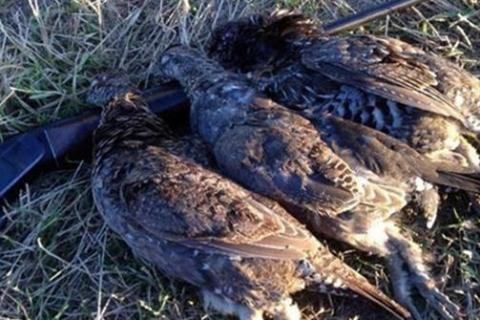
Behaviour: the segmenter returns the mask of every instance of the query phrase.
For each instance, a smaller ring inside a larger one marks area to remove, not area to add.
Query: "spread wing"
[[[393,39],[363,35],[344,38],[334,38],[327,41],[314,44],[303,52],[302,61],[307,67],[323,74],[336,81],[349,84],[389,99],[430,112],[453,118],[465,123],[464,116],[446,92],[438,73],[447,62],[443,59],[433,56],[429,56],[423,51],[403,42]]]
[[[227,131],[217,142],[214,150],[218,164],[225,171],[235,175],[237,180],[255,190],[279,201],[300,208],[307,208],[314,212],[340,213],[353,207],[358,203],[360,191],[357,179],[353,172],[346,163],[335,154],[320,138],[317,131],[311,123],[297,114],[278,105],[267,99],[256,98],[253,102],[248,120]]]
[[[130,223],[144,230],[148,235],[157,239],[167,240],[193,248],[210,252],[234,256],[282,259],[299,259],[304,257],[308,252],[317,248],[318,244],[308,232],[295,221],[279,206],[274,207],[264,204],[262,198],[255,196],[237,185],[220,176],[193,163],[181,159],[158,148],[150,146],[141,172],[132,172],[129,179],[122,185],[122,199],[130,214]],[[147,172],[157,173],[152,175]]]

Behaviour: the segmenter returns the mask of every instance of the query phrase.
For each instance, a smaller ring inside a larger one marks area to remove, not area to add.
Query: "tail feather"
[[[319,288],[324,289],[328,286],[333,288],[333,290],[324,290],[334,294],[340,289],[348,289],[359,295],[368,299],[388,311],[398,319],[411,319],[410,313],[404,308],[389,297],[376,287],[371,284],[367,279],[351,268],[338,258],[332,256],[327,262],[323,254],[314,262],[315,274],[312,278],[312,285],[319,286]]]
[[[439,171],[438,174],[437,183],[446,186],[450,187],[454,187],[462,190],[471,192],[480,193],[480,175],[476,174],[467,174],[452,172],[443,171]]]

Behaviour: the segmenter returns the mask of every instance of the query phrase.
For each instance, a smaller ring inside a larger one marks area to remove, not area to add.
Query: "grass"
[[[173,42],[183,42],[201,47],[208,38],[209,30],[221,21],[254,12],[269,11],[276,7],[299,9],[326,22],[374,3],[369,0],[319,0],[236,1],[140,0],[130,1],[81,0],[71,1],[49,0],[0,0],[0,140],[33,127],[68,116],[89,107],[84,102],[84,94],[94,73],[113,68],[127,71],[135,82],[144,88],[152,83],[151,70],[160,51]],[[150,265],[136,260],[122,241],[108,229],[94,207],[89,188],[89,163],[75,162],[72,169],[45,173],[22,188],[2,209],[8,220],[7,229],[0,236],[0,319],[222,319],[217,315],[203,311],[194,290],[187,285],[166,279]],[[475,0],[436,0],[413,9],[369,24],[359,31],[396,36],[453,60],[480,76],[480,4]],[[462,195],[450,196],[443,209],[441,221],[432,231],[426,232],[413,217],[412,228],[418,232],[418,240],[436,260],[432,265],[444,291],[461,305],[469,319],[478,319],[480,315],[480,241],[479,218],[469,214]],[[383,319],[382,315],[366,309],[362,301],[301,294],[300,298],[307,319]],[[336,252],[389,293],[388,281],[380,261],[341,247]],[[435,314],[427,314],[426,319],[435,319]]]

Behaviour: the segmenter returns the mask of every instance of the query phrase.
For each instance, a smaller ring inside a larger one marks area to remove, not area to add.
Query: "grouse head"
[[[225,70],[215,61],[206,57],[203,53],[196,49],[189,47],[180,45],[171,47],[165,50],[161,56],[157,65],[157,75],[163,78],[173,79],[179,81],[181,85],[185,88],[187,92],[193,93],[203,90],[199,88],[206,88],[216,84],[222,84],[222,80],[225,76]],[[232,77],[240,77],[232,74]]]
[[[261,15],[252,15],[234,21],[230,21],[220,26],[213,30],[212,35],[207,47],[208,53],[210,56],[220,62],[225,68],[244,72],[252,70],[257,65],[262,64],[267,61],[272,57],[277,55],[281,45],[272,37],[268,33],[264,28],[267,22],[266,18]]]
[[[106,73],[101,73],[95,76],[91,83],[87,93],[87,97],[86,101],[93,105],[102,107],[115,98],[121,95],[131,91],[136,91],[130,82],[129,78],[125,73],[119,72],[104,72]]]
[[[195,69],[194,66],[198,67],[202,64],[202,59],[199,59],[199,57],[203,56],[201,52],[183,45],[173,45],[164,50],[161,55],[155,70],[158,75],[165,78],[176,79],[181,82],[181,75],[192,72]]]
[[[209,56],[218,61],[224,68],[242,72],[247,72],[264,68],[270,65],[280,63],[295,53],[294,49],[298,41],[308,39],[318,30],[311,20],[302,15],[293,13],[286,13],[283,11],[278,11],[269,16],[254,15],[228,22],[214,29],[208,47],[208,52]]]
[[[140,96],[140,91],[131,84],[127,75],[119,72],[107,72],[97,75],[92,81],[87,93],[87,102],[94,105],[103,107],[102,118],[103,122],[110,119],[114,119],[121,115],[128,114],[140,111],[144,112],[148,112],[148,107]]]

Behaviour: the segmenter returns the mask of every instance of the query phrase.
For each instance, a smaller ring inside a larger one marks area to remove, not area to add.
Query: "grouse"
[[[89,92],[89,101],[99,104],[111,100],[103,108],[100,124],[94,135],[94,164],[92,187],[96,205],[110,227],[121,236],[135,254],[151,262],[169,276],[185,281],[201,289],[205,305],[223,313],[235,315],[241,320],[261,320],[264,312],[273,315],[275,319],[296,320],[301,318],[299,309],[290,297],[291,293],[307,288],[322,292],[337,293],[346,288],[377,303],[399,318],[408,318],[410,314],[335,256],[277,203],[246,190],[208,168],[206,147],[194,136],[177,137],[160,117],[149,110],[139,91],[124,83],[125,77],[105,74],[95,79]]]
[[[348,243],[359,249],[387,257],[398,299],[419,318],[421,318],[409,296],[409,288],[413,286],[446,318],[451,319],[458,315],[458,307],[436,288],[422,260],[421,250],[418,245],[402,234],[392,215],[402,209],[414,192],[428,192],[431,183],[468,188],[479,192],[479,181],[454,173],[438,171],[435,164],[406,145],[382,133],[350,121],[331,116],[324,118],[326,130],[321,132],[307,119],[258,93],[247,82],[244,76],[226,71],[217,63],[193,49],[177,46],[165,51],[159,61],[159,71],[162,76],[178,80],[184,87],[191,100],[190,120],[192,127],[209,145],[220,169],[228,176],[251,190],[276,200],[315,231]],[[355,136],[355,130],[362,133]]]
[[[449,170],[457,168],[474,173],[480,172],[480,159],[477,151],[469,141],[480,133],[480,81],[471,74],[445,59],[398,40],[388,37],[368,35],[327,36],[310,20],[299,14],[280,12],[270,16],[254,15],[229,22],[215,29],[209,44],[209,54],[226,68],[253,74],[253,79],[257,88],[279,103],[299,111],[307,118],[316,119],[327,113],[358,122],[386,133],[405,142],[418,151]]]

